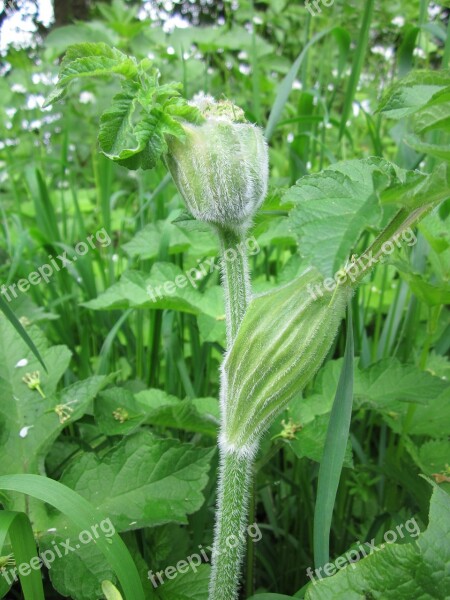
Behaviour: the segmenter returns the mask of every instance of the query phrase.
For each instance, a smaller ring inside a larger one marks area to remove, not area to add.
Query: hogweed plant
[[[222,260],[222,275],[226,312],[227,347],[221,370],[220,400],[221,420],[218,444],[220,456],[215,532],[209,600],[234,600],[238,595],[240,572],[244,549],[252,470],[262,435],[291,400],[298,395],[322,364],[332,345],[354,290],[376,261],[370,261],[352,277],[345,276],[353,265],[352,258],[342,270],[339,285],[315,295],[309,292],[321,286],[324,277],[312,267],[286,285],[258,296],[253,297],[247,256],[239,252],[236,261]],[[65,95],[72,80],[89,76],[120,75],[122,89],[112,100],[111,106],[100,118],[99,144],[101,151],[112,160],[131,169],[152,168],[159,160],[163,160],[193,217],[210,225],[218,236],[222,255],[244,241],[256,213],[265,199],[268,183],[268,149],[262,131],[246,120],[243,110],[228,101],[217,101],[205,95],[189,102],[181,97],[179,83],[159,84],[159,71],[146,59],[141,62],[103,44],[79,44],[69,48],[62,62],[58,83],[46,104],[59,100]],[[417,221],[442,199],[442,189],[446,187],[447,173],[441,170],[432,177],[416,172],[405,172],[381,159],[373,162],[373,171],[381,198],[386,202],[395,202],[402,206],[365,254],[379,259],[385,245]],[[231,535],[235,543],[232,548],[227,542]]]

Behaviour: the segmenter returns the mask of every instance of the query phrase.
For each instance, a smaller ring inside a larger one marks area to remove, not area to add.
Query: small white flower
[[[22,359],[21,359],[16,363],[15,368],[24,367],[28,365],[28,359],[24,358]]]

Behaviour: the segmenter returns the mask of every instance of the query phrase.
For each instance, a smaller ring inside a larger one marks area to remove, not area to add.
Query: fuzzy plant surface
[[[287,284],[259,296],[253,296],[247,255],[243,252],[235,252],[236,247],[243,247],[254,217],[266,198],[268,179],[268,149],[262,130],[248,121],[242,109],[227,100],[217,101],[204,95],[190,102],[181,97],[180,83],[160,85],[158,69],[147,58],[141,62],[103,44],[81,44],[70,47],[63,59],[58,83],[47,104],[63,99],[73,79],[94,76],[119,76],[122,90],[112,98],[111,107],[100,117],[99,148],[108,158],[130,169],[151,168],[160,160],[164,161],[193,218],[209,224],[218,236],[223,257],[233,250],[236,260],[222,260],[222,278],[226,310],[227,347],[221,369],[220,409],[221,419],[218,446],[220,455],[215,532],[209,600],[235,600],[238,596],[240,575],[246,540],[249,496],[254,462],[263,434],[292,399],[298,395],[318,370],[331,348],[355,288],[371,268],[372,261],[354,277],[355,258],[351,256],[341,270],[341,284],[331,291],[324,290],[320,273],[311,268]],[[405,172],[384,161],[379,161],[372,170],[382,202],[399,204],[400,208],[365,254],[378,259],[385,244],[395,240],[403,230],[413,225],[443,199],[440,191],[447,186],[447,173],[442,171],[431,177],[415,172]],[[311,294],[311,289],[319,289],[321,294]]]

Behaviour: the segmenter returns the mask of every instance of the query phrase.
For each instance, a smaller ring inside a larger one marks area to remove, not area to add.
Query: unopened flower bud
[[[228,101],[215,102],[211,97],[202,96],[194,103],[200,110],[205,120],[198,125],[183,123],[186,136],[184,141],[167,135],[169,151],[166,157],[166,163],[179,190],[193,216],[199,220],[230,228],[237,228],[248,225],[265,198],[268,178],[268,154],[266,141],[260,128],[246,121],[242,110]]]
[[[244,317],[233,345],[224,363],[222,373],[222,393],[223,427],[221,435],[221,445],[226,449],[250,454],[257,445],[260,435],[265,431],[288,402],[298,395],[320,367],[331,347],[353,290],[349,284],[338,285],[333,292],[322,291],[320,275],[311,270],[289,284],[255,298]]]

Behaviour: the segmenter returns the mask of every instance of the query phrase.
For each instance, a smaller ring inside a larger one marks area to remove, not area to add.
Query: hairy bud
[[[215,102],[211,97],[202,96],[194,103],[200,110],[205,119],[200,125],[182,123],[186,135],[184,140],[167,136],[169,150],[166,159],[166,163],[179,190],[193,216],[200,220],[230,228],[239,228],[247,225],[262,203],[267,192],[268,170],[268,156],[267,145],[260,128],[246,121],[242,110],[228,101]]]
[[[352,292],[350,285],[339,285],[332,293],[324,291],[319,295],[312,293],[314,284],[320,283],[321,278],[315,271],[309,270],[297,279],[287,285],[257,297],[250,304],[231,349],[223,365],[222,376],[222,402],[223,424],[221,439],[222,446],[226,449],[251,453],[256,446],[260,436],[292,398],[299,394],[321,365],[331,347]]]

